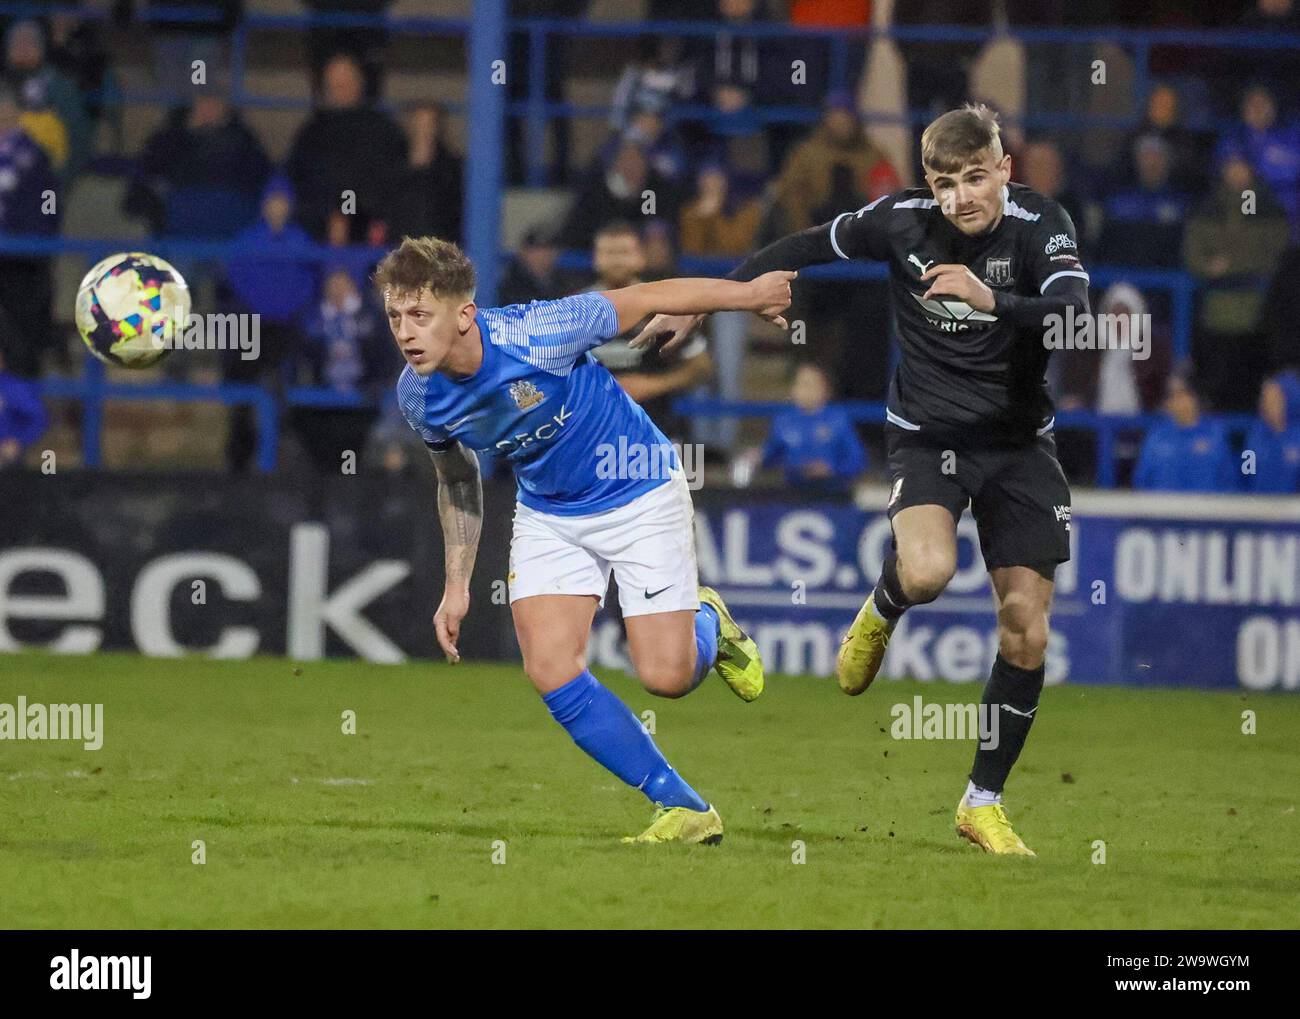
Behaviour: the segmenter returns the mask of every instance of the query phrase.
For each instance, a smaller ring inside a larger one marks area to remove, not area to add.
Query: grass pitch
[[[883,682],[857,700],[842,696],[831,680],[771,676],[763,699],[745,706],[715,676],[683,701],[657,701],[627,677],[601,676],[638,713],[654,710],[658,742],[681,773],[719,808],[728,831],[721,847],[624,846],[617,839],[645,827],[649,805],[585,757],[550,719],[516,666],[417,664],[396,667],[347,662],[160,660],[113,654],[78,657],[0,654],[0,703],[103,702],[105,738],[98,752],[73,743],[0,741],[0,927],[1225,927],[1291,927],[1300,911],[1293,852],[1300,833],[1300,696],[1059,686],[1045,691],[1038,722],[1008,789],[1007,808],[1038,860],[990,858],[955,837],[951,818],[971,761],[972,743],[892,740],[890,707],[920,694],[928,701],[977,701],[979,686]],[[1256,712],[1257,735],[1241,733],[1245,709]],[[343,733],[343,712],[356,712],[356,735]],[[203,841],[206,863],[193,863],[195,840]]]

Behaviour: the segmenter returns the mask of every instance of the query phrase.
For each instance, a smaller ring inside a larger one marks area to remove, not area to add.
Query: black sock
[[[898,559],[896,550],[891,549],[885,560],[880,577],[873,593],[875,610],[890,623],[896,622],[911,604],[903,593],[897,567]]]
[[[998,725],[996,746],[986,747],[983,741],[978,745],[970,779],[977,787],[1000,793],[1024,745],[1035,715],[1044,681],[1044,665],[1031,669],[1023,669],[1009,663],[999,654],[995,660],[982,700],[984,711],[997,713],[996,723],[990,716],[988,726]]]

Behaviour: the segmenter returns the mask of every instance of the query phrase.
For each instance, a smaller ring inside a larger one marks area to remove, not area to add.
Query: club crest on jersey
[[[509,393],[520,410],[527,410],[543,402],[545,398],[545,394],[537,388],[534,384],[527,380],[519,380],[509,385]]]
[[[991,286],[1005,286],[1014,282],[1011,275],[1011,257],[1001,257],[999,258],[988,258],[986,262],[985,283]]]

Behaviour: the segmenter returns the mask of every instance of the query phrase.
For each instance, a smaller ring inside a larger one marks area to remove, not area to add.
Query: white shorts
[[[620,606],[624,617],[698,608],[697,573],[693,526],[693,505],[684,472],[677,470],[668,481],[620,507],[590,515],[566,516],[544,513],[517,502],[513,525],[508,582],[510,601],[546,594],[595,595],[603,606],[611,571],[617,580]]]

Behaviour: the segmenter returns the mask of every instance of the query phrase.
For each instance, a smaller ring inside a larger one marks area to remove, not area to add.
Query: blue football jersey
[[[413,429],[433,447],[456,440],[479,453],[506,459],[515,470],[519,502],[542,512],[563,515],[586,515],[621,506],[664,483],[678,462],[670,442],[589,351],[618,333],[618,317],[612,303],[599,293],[589,293],[557,300],[480,310],[476,318],[483,340],[483,362],[472,376],[457,380],[436,372],[423,378],[406,365],[396,387],[402,412]]]

